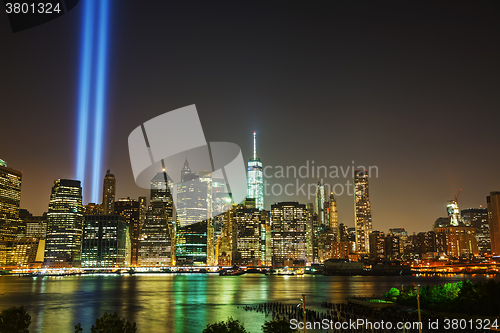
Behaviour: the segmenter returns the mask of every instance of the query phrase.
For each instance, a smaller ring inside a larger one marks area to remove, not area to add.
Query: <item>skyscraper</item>
[[[82,189],[78,180],[60,179],[54,182],[50,199],[47,217],[47,231],[45,251],[45,265],[49,267],[80,267],[81,261],[81,253],[83,225]]]
[[[257,156],[256,151],[256,132],[254,132],[254,141],[253,154],[252,158],[248,161],[247,168],[247,185],[248,189],[247,198],[254,198],[256,202],[256,207],[260,210],[264,209],[264,194],[263,171],[263,164]]]
[[[500,255],[500,191],[496,191],[494,192],[490,192],[490,196],[487,197],[488,220],[489,226],[490,235],[491,243],[491,251],[493,254]]]
[[[271,231],[273,255],[273,265],[282,266],[292,265],[294,261],[299,262],[299,265],[304,266],[306,262],[307,248],[306,249],[307,215],[305,205],[297,202],[282,202],[271,205]]]
[[[364,255],[368,254],[370,249],[369,242],[369,236],[372,231],[372,223],[371,208],[369,196],[368,174],[364,171],[356,171],[354,179],[354,189],[355,211],[356,244],[356,250],[358,254]]]
[[[139,204],[139,230],[143,228],[141,227],[144,225],[146,217],[146,213],[148,208],[147,204],[147,200],[145,196],[142,196],[138,198]]]
[[[468,257],[479,254],[476,233],[476,229],[473,227],[469,227],[462,225],[458,226],[436,227],[432,228],[436,235],[436,248],[437,252],[443,252],[440,250],[444,250],[448,256],[458,258],[461,256],[468,256]]]
[[[484,208],[469,208],[461,211],[463,222],[467,226],[471,226],[476,228],[476,234],[478,245],[479,253],[482,254],[491,252],[491,247],[490,234],[488,220],[488,210]]]
[[[321,225],[325,224],[324,217],[324,208],[325,198],[324,185],[320,182],[318,181],[316,190],[315,205],[315,213],[317,214],[318,218],[318,224]]]
[[[335,240],[340,241],[339,229],[338,218],[337,204],[333,194],[333,192],[330,193],[329,206],[329,225],[331,229]]]
[[[128,228],[129,233],[128,238],[131,244],[130,261],[130,265],[137,266],[137,252],[138,248],[139,236],[140,228],[139,230],[140,209],[139,202],[133,199],[127,198],[122,198],[114,203],[114,214],[119,215],[124,217]]]
[[[374,259],[378,259],[385,258],[385,236],[384,232],[378,231],[372,231],[369,236],[369,238],[370,258]]]
[[[233,264],[236,263],[240,265],[261,265],[265,256],[262,252],[265,248],[265,238],[264,241],[264,247],[262,247],[262,224],[266,225],[267,212],[253,207],[253,205],[248,206],[242,203],[235,208],[233,217],[233,225],[236,229],[236,237],[237,247],[236,258],[233,259]]]
[[[19,209],[21,193],[22,172],[9,168],[8,168],[6,163],[2,160],[0,160],[0,241],[11,241],[16,238],[17,230],[19,223]]]
[[[114,214],[114,207],[116,187],[116,180],[114,175],[110,173],[110,170],[107,170],[107,173],[104,178],[103,187],[102,210],[104,215],[110,214]]]
[[[173,201],[170,189],[172,185],[172,181],[165,171],[157,173],[151,182],[151,192],[150,205],[146,215],[145,223],[141,231],[141,236],[138,247],[138,266],[154,266],[171,265],[175,263],[174,245],[172,241],[175,236],[175,228],[173,224]]]
[[[127,248],[130,243],[128,240],[128,230],[127,223],[124,216],[107,214],[109,215],[91,215],[85,216],[82,245],[82,267],[124,267],[129,265],[126,259]]]
[[[458,205],[458,201],[459,200],[455,199],[453,200],[449,200],[447,203],[447,209],[448,215],[450,219],[450,224],[453,226],[458,226],[461,222],[460,211]]]
[[[208,201],[209,192],[208,194],[209,184],[211,186],[211,178],[206,176],[201,178],[196,174],[191,172],[187,158],[181,171],[181,183],[177,184],[176,222],[178,227],[183,227],[206,220],[208,217],[208,206],[209,200]],[[209,178],[210,182],[207,182],[207,178]]]

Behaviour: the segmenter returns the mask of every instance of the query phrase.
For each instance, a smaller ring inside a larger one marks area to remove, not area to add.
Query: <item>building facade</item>
[[[18,232],[19,220],[19,210],[21,195],[22,172],[7,167],[7,165],[4,161],[0,160],[0,241],[11,241],[15,239]]]
[[[282,202],[271,205],[271,229],[273,266],[286,266],[291,264],[295,264],[304,266],[306,262],[307,246],[307,240],[306,236],[308,219],[305,205],[297,202]]]
[[[236,229],[236,240],[237,244],[236,249],[236,257],[232,262],[241,265],[262,265],[265,261],[265,238],[266,226],[268,223],[268,216],[267,211],[256,208],[246,206],[244,204],[236,206],[234,210],[232,226]]]
[[[172,183],[171,179],[164,171],[157,174],[151,181],[151,193],[150,204],[146,216],[144,225],[141,230],[138,247],[138,266],[169,266],[175,264],[175,233],[175,226],[173,222],[173,199],[170,190]]]
[[[478,255],[479,252],[476,235],[476,228],[467,226],[436,227],[434,229],[436,240],[436,248],[437,252],[445,252],[448,256],[458,258],[464,256],[469,257],[473,255]]]
[[[191,173],[187,159],[181,172],[181,183],[177,183],[176,223],[178,227],[183,227],[203,221],[207,219],[209,214],[208,207],[209,202],[208,197],[209,193],[208,184],[206,181],[201,181],[207,177],[200,178],[196,173]]]
[[[261,161],[257,156],[256,151],[256,134],[254,131],[254,143],[253,154],[252,158],[248,161],[247,166],[247,198],[254,198],[256,202],[256,208],[260,209],[260,210],[264,209],[264,193],[263,170],[263,165]]]
[[[81,261],[81,253],[83,225],[82,189],[78,180],[60,179],[55,181],[52,189],[47,217],[47,234],[45,248],[45,265],[52,268],[71,267],[80,267]]]
[[[361,256],[369,254],[370,247],[369,244],[369,236],[372,231],[372,223],[371,206],[369,196],[369,192],[368,173],[364,171],[356,171],[354,179],[354,189],[355,211],[356,244],[356,252]]]
[[[138,252],[138,248],[140,228],[140,205],[138,201],[133,199],[127,198],[122,198],[114,202],[114,214],[119,215],[124,217],[128,228],[129,233],[128,238],[131,245],[129,254],[130,260],[129,264],[133,266],[137,265]]]
[[[125,217],[120,215],[90,215],[85,216],[83,232],[82,251],[82,267],[92,267],[101,268],[122,267],[129,266],[127,259],[127,252],[129,252],[130,243],[128,240],[128,227]]]
[[[478,243],[479,254],[491,253],[491,247],[490,234],[488,220],[488,210],[484,208],[470,208],[461,211],[462,218],[463,222],[466,226],[471,226],[476,228],[476,235]]]
[[[114,207],[116,187],[116,180],[114,175],[110,173],[110,170],[107,170],[107,173],[104,178],[103,185],[102,208],[102,214],[106,215],[107,214],[114,214]]]
[[[500,190],[495,192],[491,192],[487,199],[488,220],[490,236],[491,244],[491,252],[496,255],[500,255]]]

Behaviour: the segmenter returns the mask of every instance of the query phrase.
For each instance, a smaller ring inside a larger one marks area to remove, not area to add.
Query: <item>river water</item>
[[[421,276],[386,277],[374,276],[266,276],[258,274],[248,274],[241,276],[222,276],[207,274],[160,274],[156,275],[100,275],[57,277],[36,277],[0,276],[0,309],[23,304],[32,317],[30,332],[74,332],[74,326],[80,322],[85,332],[90,332],[90,328],[97,318],[105,312],[117,312],[120,316],[137,323],[138,333],[155,332],[202,332],[207,324],[233,317],[241,321],[249,332],[261,332],[261,327],[266,319],[263,314],[242,309],[243,306],[269,302],[280,302],[288,304],[298,304],[302,294],[306,294],[307,306],[317,310],[322,302],[344,302],[347,296],[381,294],[393,287],[399,288],[403,284],[435,285],[468,279],[474,282],[487,280],[485,275]]]

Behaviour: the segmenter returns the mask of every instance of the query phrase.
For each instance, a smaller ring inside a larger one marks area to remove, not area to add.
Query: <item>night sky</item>
[[[312,161],[317,165],[346,167],[351,165],[378,166],[378,177],[369,179],[374,231],[404,226],[409,232],[430,230],[435,219],[446,214],[446,203],[462,188],[459,200],[460,208],[485,206],[488,192],[500,189],[500,135],[500,11],[494,2],[461,2],[353,1],[275,2],[253,1],[184,2],[112,1],[109,55],[105,155],[102,175],[109,168],[117,178],[117,197],[137,197],[149,193],[135,185],[129,160],[127,141],[130,131],[159,114],[196,103],[207,141],[233,142],[241,146],[245,161],[251,157],[253,131],[257,131],[258,154],[265,166],[301,166]],[[12,34],[6,14],[0,14],[0,157],[11,167],[23,172],[21,207],[37,215],[47,210],[51,187],[56,178],[75,178],[76,118],[77,114],[81,4],[64,16],[41,26]],[[337,196],[340,221],[353,227],[353,198],[345,194]],[[291,196],[265,196],[265,208],[278,201],[313,202],[304,195]],[[294,178],[277,179],[266,179],[271,184],[297,183]],[[324,180],[331,184],[347,182],[342,178]],[[318,178],[309,177],[300,183],[314,184]]]

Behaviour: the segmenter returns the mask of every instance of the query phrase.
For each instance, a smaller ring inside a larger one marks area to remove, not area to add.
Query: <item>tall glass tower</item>
[[[257,157],[256,152],[256,132],[254,132],[254,140],[253,157],[248,161],[247,168],[247,184],[248,188],[247,197],[250,198],[254,198],[256,203],[256,207],[260,210],[264,210],[264,195],[263,172],[263,165],[259,158]]]
[[[81,250],[82,244],[83,222],[82,189],[80,181],[64,179],[59,179],[54,182],[50,199],[47,218],[47,230],[45,252],[45,265],[52,268],[71,267],[80,267],[81,261]]]
[[[114,212],[115,195],[116,189],[116,180],[114,175],[110,173],[110,170],[107,170],[107,173],[104,179],[103,185],[102,212],[104,215],[113,214]]]
[[[355,171],[354,184],[355,216],[356,240],[356,250],[358,254],[364,255],[369,253],[369,236],[372,232],[372,221],[371,208],[369,194],[368,174],[364,171]]]

